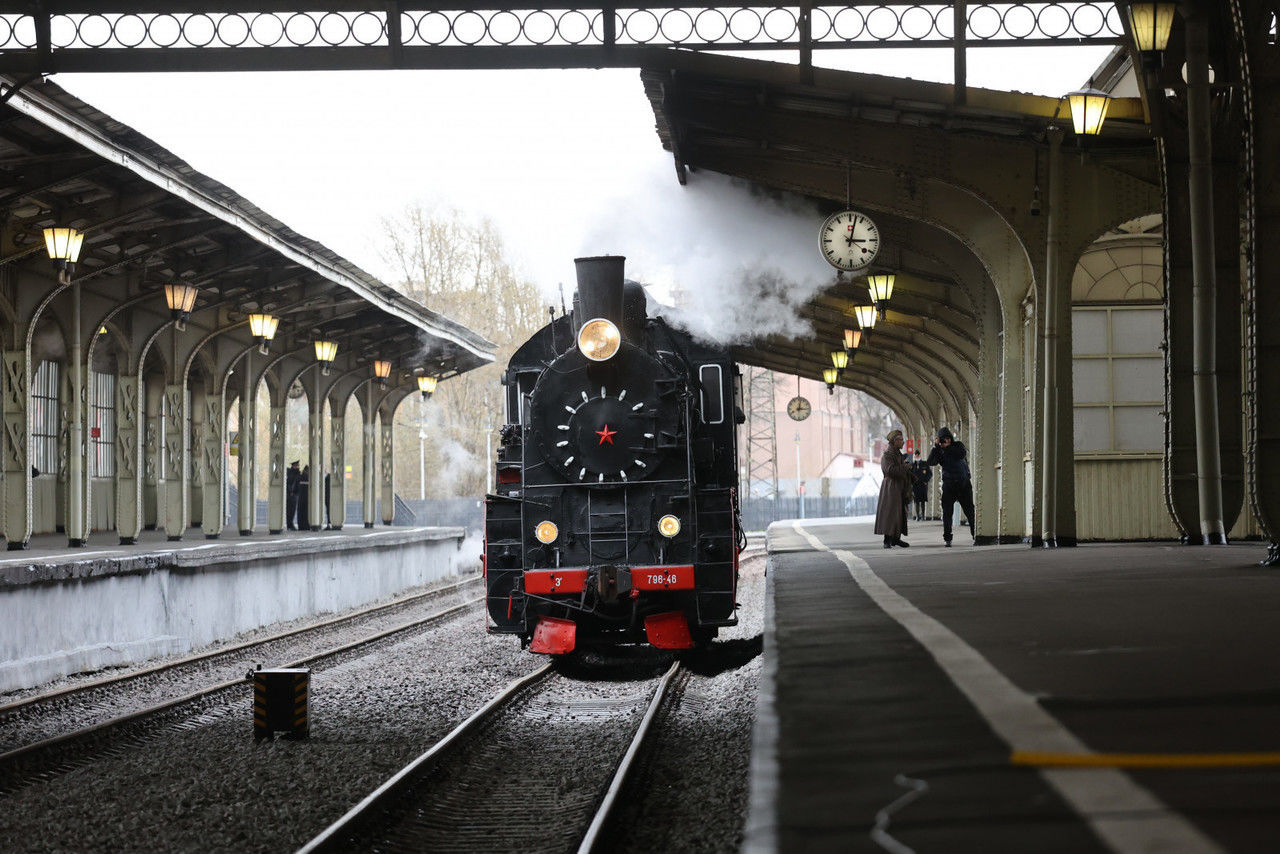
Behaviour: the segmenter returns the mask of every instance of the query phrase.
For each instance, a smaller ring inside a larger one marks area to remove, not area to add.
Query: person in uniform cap
[[[301,474],[299,467],[301,460],[293,460],[286,471],[286,525],[289,530],[297,530],[296,518],[298,507],[298,486]]]
[[[907,509],[911,488],[911,477],[910,470],[901,452],[904,442],[903,431],[895,429],[886,435],[889,445],[882,456],[881,465],[883,475],[876,512],[875,533],[884,536],[884,548],[910,546],[901,537],[907,533]]]

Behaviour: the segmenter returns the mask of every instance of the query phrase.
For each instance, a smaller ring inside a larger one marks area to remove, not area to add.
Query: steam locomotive
[[[735,625],[738,555],[745,543],[738,519],[736,426],[742,422],[740,373],[726,351],[708,346],[646,314],[646,296],[640,284],[624,280],[624,258],[607,256],[576,259],[578,286],[571,312],[549,322],[514,353],[503,376],[507,416],[497,459],[495,493],[486,496],[484,557],[489,633],[513,633],[535,653],[564,654],[585,646],[642,643],[668,649],[686,649],[713,639],[721,626]]]

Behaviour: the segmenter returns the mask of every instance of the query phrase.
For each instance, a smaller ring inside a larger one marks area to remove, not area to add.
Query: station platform
[[[169,542],[162,532],[145,532],[136,544],[122,546],[106,543],[68,549],[63,535],[34,536],[28,549],[0,554],[0,693],[32,688],[66,676],[178,654],[267,625],[365,605],[477,567],[479,547],[464,550],[466,530],[458,527],[351,527],[340,531],[269,533],[206,539],[197,528],[191,538]]]
[[[884,549],[867,520],[826,519],[777,523],[770,527],[764,672],[753,756],[751,809],[744,850],[752,852],[1275,852],[1280,844],[1280,572],[1259,567],[1265,546],[1186,547],[1170,543],[1097,545],[1047,551],[1018,546],[943,548],[940,523],[911,523],[910,549]]]

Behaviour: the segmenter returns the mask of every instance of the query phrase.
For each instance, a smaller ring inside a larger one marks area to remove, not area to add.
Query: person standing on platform
[[[902,430],[894,429],[886,436],[889,446],[882,456],[881,464],[883,477],[876,512],[875,533],[884,536],[884,548],[890,548],[894,546],[909,547],[909,543],[902,540],[902,536],[907,534],[907,507],[911,493],[911,477],[910,470],[901,452],[904,442]]]
[[[332,530],[330,506],[330,475],[327,471],[324,476],[324,530]]]
[[[298,485],[301,474],[299,467],[301,461],[293,460],[286,472],[286,525],[288,530],[297,530],[296,522],[298,502]]]
[[[927,462],[923,459],[918,458],[909,464],[913,479],[912,485],[914,504],[914,521],[924,521],[925,505],[928,499],[928,486],[932,476],[932,472]]]
[[[970,471],[965,446],[954,438],[950,430],[944,426],[938,430],[937,439],[927,461],[928,466],[941,465],[943,533],[945,546],[950,547],[952,543],[953,516],[955,504],[959,503],[968,522],[971,534],[975,535],[973,494]]]
[[[309,464],[302,469],[297,488],[297,506],[298,528],[302,530],[310,530],[309,508],[310,466]]]

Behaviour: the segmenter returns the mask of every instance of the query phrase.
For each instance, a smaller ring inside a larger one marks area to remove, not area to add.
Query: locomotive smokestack
[[[583,323],[591,319],[600,318],[608,320],[621,329],[623,325],[623,291],[625,256],[598,256],[575,259],[578,287],[578,292],[575,300],[574,323],[575,330],[580,329]]]

